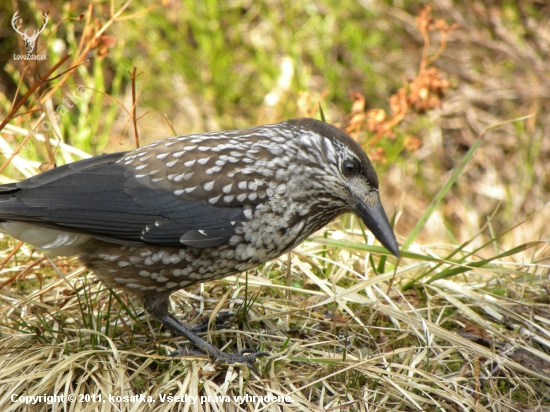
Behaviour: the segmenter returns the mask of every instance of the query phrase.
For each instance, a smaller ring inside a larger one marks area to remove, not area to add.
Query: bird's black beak
[[[356,213],[363,221],[366,226],[382,244],[385,247],[394,255],[399,258],[400,256],[399,247],[391,226],[389,222],[386,214],[379,200],[373,205],[369,205],[358,199],[354,208]]]

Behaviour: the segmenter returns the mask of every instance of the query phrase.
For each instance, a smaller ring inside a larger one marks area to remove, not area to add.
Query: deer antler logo
[[[48,21],[48,14],[44,12],[44,22],[39,30],[33,30],[33,34],[30,36],[26,35],[27,29],[23,32],[19,31],[20,25],[16,25],[19,19],[19,11],[15,11],[17,12],[14,14],[11,22],[14,29],[17,33],[19,33],[24,41],[26,50],[29,55],[33,52],[37,38],[44,29]]]

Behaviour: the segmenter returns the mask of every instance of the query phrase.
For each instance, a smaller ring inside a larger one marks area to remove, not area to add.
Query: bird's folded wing
[[[81,161],[56,168],[16,184],[0,186],[0,221],[20,221],[43,227],[90,235],[113,242],[133,244],[148,243],[179,247],[190,246],[200,248],[213,247],[227,242],[245,219],[242,207],[216,207],[203,200],[186,200],[175,196],[173,192],[141,185],[123,165],[115,163],[125,153],[115,153]]]

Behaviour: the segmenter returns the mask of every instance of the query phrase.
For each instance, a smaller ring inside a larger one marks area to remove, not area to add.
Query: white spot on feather
[[[132,281],[129,279],[116,277],[115,276],[114,281],[118,283],[122,283],[127,284],[125,283],[129,283]]]
[[[205,171],[206,174],[210,174],[219,172],[221,169],[221,167],[217,166],[213,166],[215,167],[210,168]]]
[[[204,190],[209,191],[213,189],[214,183],[216,181],[210,181],[212,182],[208,182],[203,185]]]
[[[173,178],[174,181],[177,182],[181,181],[184,178],[185,174],[185,173],[178,175]]]
[[[220,199],[221,195],[216,196],[218,197],[211,198],[209,199],[209,203],[212,204],[214,204]]]

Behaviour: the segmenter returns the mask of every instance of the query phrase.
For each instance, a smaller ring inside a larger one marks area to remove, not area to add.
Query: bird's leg
[[[186,338],[198,349],[202,352],[219,361],[230,364],[237,363],[243,364],[254,370],[252,366],[258,356],[269,356],[270,354],[266,352],[255,352],[250,349],[245,349],[233,354],[227,354],[221,351],[195,334],[193,330],[184,325],[172,315],[168,312],[168,296],[163,297],[149,298],[144,298],[144,307],[153,317],[178,334]],[[180,349],[170,354],[172,356],[191,354],[194,352]]]

